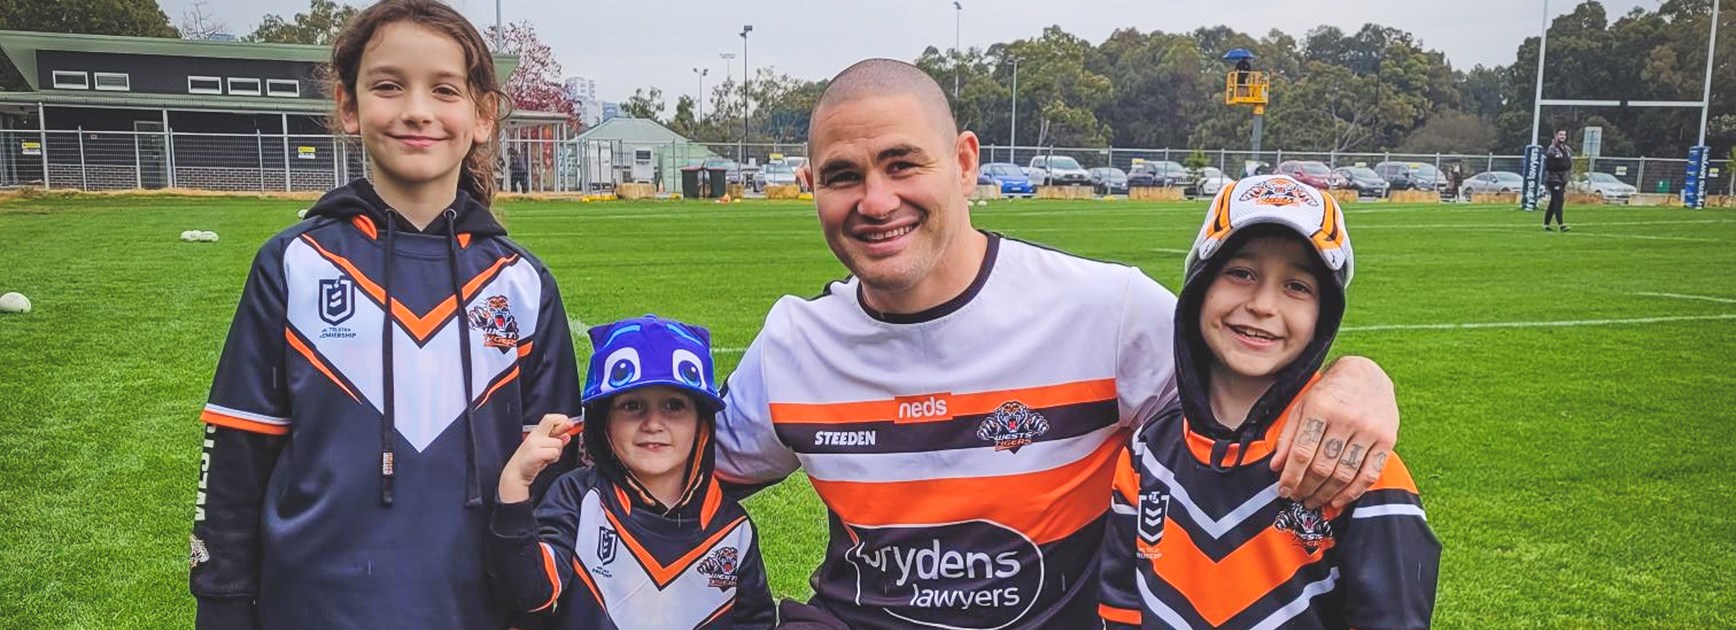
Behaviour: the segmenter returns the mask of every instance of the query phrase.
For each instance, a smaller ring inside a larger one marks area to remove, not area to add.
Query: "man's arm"
[[[1281,435],[1270,466],[1281,473],[1279,497],[1299,499],[1310,508],[1328,504],[1340,508],[1361,496],[1382,474],[1397,438],[1399,411],[1392,382],[1378,365],[1363,357],[1344,357],[1335,362],[1312,388],[1305,393]]]

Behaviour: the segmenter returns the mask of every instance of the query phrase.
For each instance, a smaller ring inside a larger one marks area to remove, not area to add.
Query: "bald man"
[[[727,383],[727,409],[719,416],[717,472],[732,484],[765,485],[803,469],[828,510],[829,540],[809,605],[786,606],[784,621],[808,627],[1098,628],[1097,563],[1111,491],[1113,456],[1130,432],[1176,396],[1171,330],[1175,296],[1133,267],[1088,260],[971,227],[967,200],[978,166],[979,139],[957,129],[943,92],[924,72],[903,62],[875,59],[857,63],[832,80],[811,116],[811,168],[800,175],[813,191],[825,240],[852,276],[830,284],[817,299],[781,298]],[[1289,452],[1284,493],[1320,503],[1358,497],[1395,440],[1398,418],[1389,380],[1367,360],[1341,360],[1304,401],[1302,432]],[[1323,438],[1361,445],[1356,460],[1313,457]]]

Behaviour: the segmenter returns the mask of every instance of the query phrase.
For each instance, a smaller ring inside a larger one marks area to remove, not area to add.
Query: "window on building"
[[[121,73],[96,72],[94,75],[94,87],[97,90],[110,91],[130,91],[130,78],[128,74]]]
[[[290,80],[272,79],[267,81],[267,92],[269,96],[278,97],[300,97],[300,82],[296,80]]]
[[[251,96],[259,96],[261,93],[261,83],[259,79],[255,78],[239,78],[231,77],[227,79],[228,90],[228,94],[232,95]]]
[[[194,94],[223,94],[222,80],[218,77],[200,76],[188,76],[188,92]]]
[[[80,71],[54,71],[52,75],[53,77],[53,87],[59,89],[90,89],[88,73]]]

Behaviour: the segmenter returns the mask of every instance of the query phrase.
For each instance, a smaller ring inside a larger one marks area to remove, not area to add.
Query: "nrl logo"
[[[1335,540],[1330,523],[1324,516],[1321,509],[1308,509],[1298,502],[1290,500],[1284,500],[1274,523],[1276,529],[1291,533],[1297,544],[1310,554],[1329,549],[1335,545]]]
[[[1002,404],[979,425],[977,436],[981,439],[995,443],[997,451],[1008,450],[1016,453],[1021,447],[1031,444],[1035,438],[1045,434],[1049,429],[1049,424],[1045,417],[1018,401],[1009,401]]]
[[[499,349],[503,353],[516,347],[519,337],[519,328],[516,319],[511,312],[508,298],[496,295],[488,298],[485,304],[473,307],[467,312],[470,325],[483,333],[486,346]]]
[[[739,555],[737,549],[733,547],[722,547],[713,552],[698,565],[697,571],[708,576],[708,586],[723,590],[736,587],[739,582],[736,572],[739,567]]]

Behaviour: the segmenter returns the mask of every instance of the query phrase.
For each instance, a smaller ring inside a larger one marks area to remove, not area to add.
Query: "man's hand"
[[[1300,500],[1310,509],[1328,504],[1338,509],[1360,497],[1380,476],[1397,438],[1399,413],[1392,382],[1378,366],[1362,356],[1340,358],[1301,399],[1279,440],[1270,466],[1281,473],[1278,496]]]
[[[576,424],[566,416],[558,414],[549,414],[544,416],[540,422],[527,436],[506,464],[500,476],[497,490],[499,503],[514,503],[528,500],[531,485],[538,474],[548,466],[559,459],[564,448],[572,438],[569,433]]]

